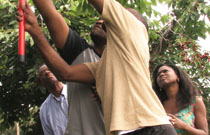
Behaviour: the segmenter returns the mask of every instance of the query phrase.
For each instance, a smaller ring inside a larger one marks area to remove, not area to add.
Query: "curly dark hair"
[[[168,98],[165,91],[160,89],[157,82],[157,74],[160,67],[165,66],[171,67],[175,72],[176,74],[179,78],[179,91],[176,98],[177,98],[177,103],[176,103],[179,110],[180,110],[186,107],[192,103],[195,98],[196,94],[196,89],[193,83],[186,73],[183,70],[176,66],[172,64],[162,64],[158,66],[157,66],[153,72],[153,77],[152,75],[153,81],[153,88],[155,92],[159,98],[162,103],[166,100],[168,99]]]

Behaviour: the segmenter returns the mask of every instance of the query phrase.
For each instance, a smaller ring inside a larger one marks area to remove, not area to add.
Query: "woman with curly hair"
[[[193,84],[193,83],[183,70],[174,65],[168,64],[162,64],[158,66],[157,66],[153,73],[153,88],[162,103],[165,110],[169,117],[169,120],[176,130],[178,135],[208,135],[208,127],[206,110],[205,105],[202,99],[197,97],[196,94],[196,89]]]

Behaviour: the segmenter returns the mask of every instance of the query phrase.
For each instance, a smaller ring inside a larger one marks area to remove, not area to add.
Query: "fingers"
[[[23,20],[22,16],[23,18],[23,14],[21,12],[17,11],[16,13],[16,17],[18,21],[22,21]]]
[[[174,125],[174,122],[172,120],[171,124]]]
[[[171,123],[173,127],[175,125],[176,117],[172,114],[168,113],[166,114],[170,117],[169,120]]]
[[[173,121],[171,122],[172,126],[175,126],[177,124],[175,123],[177,122]]]
[[[16,11],[16,15],[22,17],[23,15],[20,11]]]
[[[24,11],[25,13],[26,7],[25,6],[25,2],[21,2],[21,7],[23,11],[23,12],[19,11],[18,9],[16,12],[16,17],[18,21],[22,21],[23,19],[23,13]]]
[[[166,114],[172,118],[176,118],[176,116],[172,114],[168,113]]]
[[[26,3],[26,1],[22,1],[21,3],[21,7],[24,12],[24,10],[26,6],[27,1]]]
[[[28,2],[26,0],[25,3],[22,4],[25,4],[25,7],[30,9],[30,6]]]
[[[173,114],[167,113],[168,116],[171,116]]]
[[[16,18],[18,21],[22,21],[23,20],[22,16],[23,18],[23,13],[19,8],[19,6],[16,12]],[[23,6],[22,5],[25,3],[21,2],[20,5],[21,3],[21,9]]]
[[[169,118],[169,120],[173,127],[175,125],[176,119],[171,118],[170,120]]]
[[[31,12],[33,12],[28,2],[26,1],[25,1],[21,3],[21,7],[23,11],[24,12],[26,13],[24,14],[31,14]]]

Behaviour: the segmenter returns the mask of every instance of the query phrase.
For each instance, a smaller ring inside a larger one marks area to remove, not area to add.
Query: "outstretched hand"
[[[35,34],[36,32],[36,28],[39,28],[37,18],[33,12],[30,6],[27,1],[23,2],[22,1],[21,6],[25,16],[25,29],[28,33],[29,31],[29,34]],[[20,12],[18,11],[16,12],[17,18],[18,21],[22,21],[22,16],[24,15]]]

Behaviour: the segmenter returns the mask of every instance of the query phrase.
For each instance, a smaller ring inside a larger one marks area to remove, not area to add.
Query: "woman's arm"
[[[193,127],[184,122],[175,116],[176,115],[170,114],[166,114],[171,117],[170,120],[170,121],[175,128],[179,129],[184,130],[190,135],[208,135],[208,126],[206,113],[206,109],[204,104],[202,100],[203,99],[197,98],[196,101],[196,103],[194,107],[195,123],[195,127]]]

